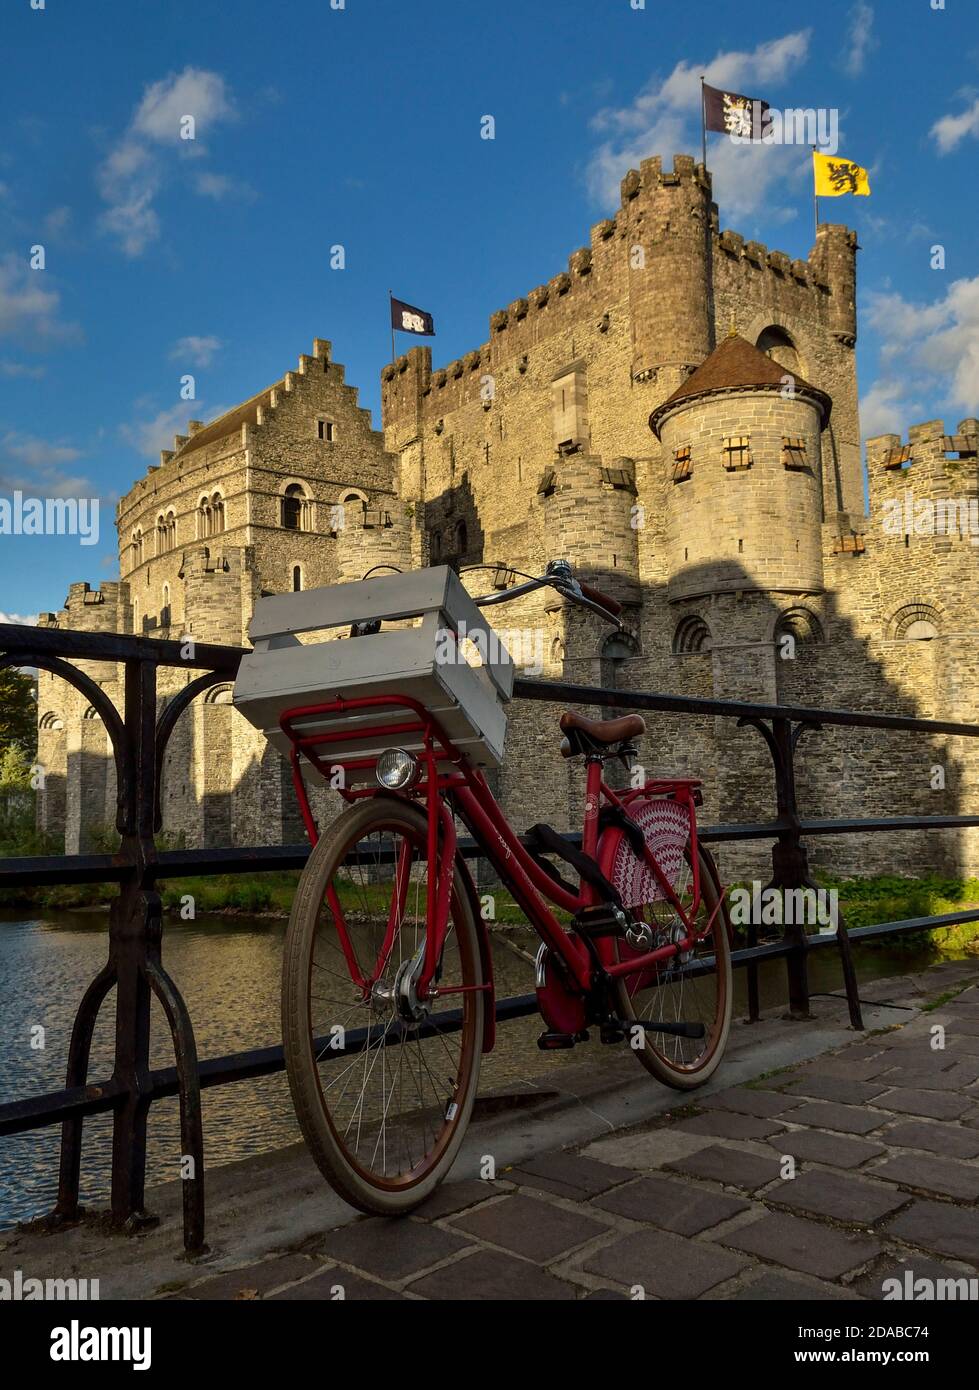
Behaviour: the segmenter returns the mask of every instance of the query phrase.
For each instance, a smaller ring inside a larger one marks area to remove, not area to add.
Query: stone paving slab
[[[458,1253],[472,1243],[457,1232],[410,1218],[400,1220],[375,1217],[364,1219],[329,1233],[324,1238],[317,1253],[385,1280],[395,1282],[436,1264]]]
[[[714,1136],[735,1140],[764,1139],[784,1130],[779,1123],[752,1115],[717,1109],[680,1122],[677,1127],[680,1132],[693,1134]]]
[[[539,1263],[551,1263],[560,1256],[606,1232],[609,1225],[580,1210],[572,1210],[518,1193],[454,1219],[451,1229],[482,1240]]]
[[[918,1200],[885,1225],[885,1233],[909,1244],[965,1261],[979,1269],[979,1212],[933,1201]]]
[[[971,1099],[961,1094],[948,1094],[934,1091],[908,1088],[900,1088],[888,1092],[875,1103],[890,1111],[943,1120],[957,1119],[971,1110]]]
[[[765,1195],[769,1202],[812,1215],[844,1223],[868,1227],[907,1204],[908,1198],[884,1184],[871,1182],[862,1177],[830,1170],[814,1168],[789,1181],[783,1182],[779,1190],[773,1190]]]
[[[633,1233],[593,1253],[583,1261],[583,1269],[632,1288],[639,1286],[659,1299],[695,1299],[730,1279],[749,1266],[745,1259],[707,1244],[683,1239],[675,1235],[651,1230]]]
[[[676,1180],[657,1177],[644,1177],[594,1199],[594,1204],[606,1211],[637,1221],[650,1223],[670,1232],[690,1236],[698,1234],[752,1208],[748,1202]]]
[[[793,1095],[803,1095],[809,1098],[839,1103],[845,1105],[860,1105],[874,1100],[891,1084],[883,1081],[863,1081],[822,1076],[817,1074],[810,1073],[791,1083],[789,1089]]]
[[[881,1253],[882,1247],[876,1240],[841,1232],[835,1228],[787,1214],[773,1213],[722,1237],[723,1243],[745,1253],[757,1256],[769,1262],[831,1281],[862,1267]]]
[[[718,1108],[761,1118],[769,1118],[782,1115],[801,1104],[801,1100],[773,1091],[753,1089],[743,1086],[719,1092],[707,1097],[702,1101],[698,1101],[698,1105],[707,1110]]]
[[[887,1122],[889,1115],[878,1110],[825,1102],[815,1102],[798,1107],[792,1114],[792,1123],[857,1135],[865,1135],[878,1129]]]
[[[705,1178],[750,1192],[756,1191],[780,1176],[781,1170],[778,1161],[743,1149],[715,1145],[667,1163],[665,1167],[694,1177]]]
[[[972,1203],[979,1199],[979,1166],[931,1155],[907,1153],[895,1155],[872,1169],[872,1176],[918,1190],[946,1196],[960,1201]]]
[[[806,1128],[784,1132],[768,1141],[778,1154],[790,1155],[802,1161],[822,1164],[845,1169],[857,1168],[888,1152],[882,1144],[837,1133]]]
[[[408,1292],[429,1300],[464,1301],[566,1301],[578,1298],[579,1289],[543,1271],[538,1266],[492,1250],[480,1250],[463,1259],[415,1280],[407,1286]]]
[[[573,1153],[560,1152],[542,1155],[506,1172],[507,1179],[523,1186],[528,1186],[573,1198],[586,1198],[593,1197],[627,1180],[627,1176],[622,1169]]]
[[[920,1150],[959,1159],[970,1159],[979,1156],[979,1132],[953,1123],[942,1124],[924,1120],[906,1120],[891,1126],[882,1135],[889,1145]]]

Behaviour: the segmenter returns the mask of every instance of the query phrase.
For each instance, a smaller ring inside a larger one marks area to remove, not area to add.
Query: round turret
[[[662,444],[666,477],[666,535],[669,596],[671,600],[737,590],[820,592],[823,587],[821,543],[820,436],[831,410],[829,396],[781,367],[741,337],[732,333],[650,417],[650,426]]]

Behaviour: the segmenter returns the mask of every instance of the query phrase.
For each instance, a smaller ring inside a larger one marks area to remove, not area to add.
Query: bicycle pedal
[[[575,1046],[577,1042],[584,1042],[589,1040],[589,1035],[587,1031],[576,1033],[568,1033],[549,1031],[545,1030],[538,1036],[537,1043],[538,1048],[542,1050],[555,1050],[571,1048]]]

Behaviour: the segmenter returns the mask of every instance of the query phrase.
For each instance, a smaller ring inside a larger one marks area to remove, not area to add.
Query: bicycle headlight
[[[399,748],[388,748],[378,756],[375,771],[376,778],[380,786],[386,789],[399,791],[410,787],[418,777],[419,771],[418,761],[411,753]]]

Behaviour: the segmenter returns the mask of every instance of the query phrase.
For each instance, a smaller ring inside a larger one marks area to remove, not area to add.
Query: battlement
[[[123,581],[105,581],[94,590],[87,581],[70,583],[63,609],[57,613],[48,612],[39,615],[37,625],[41,627],[56,627],[85,631],[110,632],[123,630],[122,612],[128,605],[128,585]]]
[[[917,463],[939,464],[969,462],[979,467],[979,420],[970,417],[960,421],[955,434],[948,434],[943,420],[938,419],[910,426],[906,442],[897,434],[886,434],[866,440],[868,469],[872,481],[885,482],[889,479],[898,478]],[[958,472],[957,466],[950,471]]]
[[[252,567],[252,551],[251,547],[212,546],[203,544],[183,549],[178,577],[185,580],[217,578],[229,575],[239,576]]]
[[[709,196],[712,191],[712,178],[702,163],[697,163],[692,155],[674,154],[672,170],[664,170],[662,156],[651,156],[641,161],[639,170],[630,169],[620,183],[621,206],[625,208],[644,192],[651,193],[659,189],[689,186]]]

